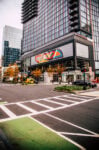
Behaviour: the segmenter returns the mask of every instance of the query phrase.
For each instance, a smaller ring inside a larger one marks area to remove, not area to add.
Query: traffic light
[[[81,72],[88,72],[90,70],[86,67],[82,67],[84,68],[81,68]]]

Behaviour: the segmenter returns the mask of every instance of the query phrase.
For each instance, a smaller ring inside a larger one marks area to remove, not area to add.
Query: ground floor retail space
[[[92,81],[94,78],[94,73],[92,69],[92,67],[90,67],[90,61],[85,59],[77,59],[76,62],[76,68],[78,69],[75,69],[75,62],[73,58],[68,58],[70,59],[62,59],[45,63],[43,63],[36,65],[25,68],[24,72],[28,72],[29,75],[31,75],[31,72],[36,70],[37,69],[41,70],[41,77],[40,75],[39,80],[44,82],[47,83],[55,82],[59,82],[59,81],[68,83],[78,80],[84,80],[84,73],[81,71],[84,66],[87,68],[88,68],[88,70],[85,74],[85,79],[88,81]]]
[[[74,70],[76,71],[67,71],[63,72],[60,76],[58,73],[53,73],[55,72],[51,73],[45,72],[41,75],[40,80],[41,81],[45,82],[43,83],[59,82],[60,81],[66,83],[72,83],[73,81],[80,80],[84,80],[84,73],[80,72],[82,71]],[[90,81],[94,79],[94,73],[92,73],[91,77],[89,72],[86,72],[85,75],[85,79],[88,81]]]

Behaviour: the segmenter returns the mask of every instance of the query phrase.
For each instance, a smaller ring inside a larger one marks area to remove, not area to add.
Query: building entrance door
[[[53,74],[53,82],[58,82],[58,74]]]
[[[69,82],[73,82],[74,80],[74,75],[67,75],[67,80],[68,84]]]

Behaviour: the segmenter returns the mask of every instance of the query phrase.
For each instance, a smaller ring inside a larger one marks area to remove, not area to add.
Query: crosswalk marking
[[[34,113],[38,112],[34,110],[25,105],[21,103],[17,103],[17,105],[33,113]]]
[[[76,103],[76,101],[70,100],[69,101],[67,97],[67,99],[64,99],[62,98],[57,97],[55,98],[63,101],[73,102],[71,103]]]
[[[44,99],[44,100],[49,102],[52,103],[61,105],[65,105],[63,104],[58,102],[52,101],[49,100],[51,99]]]
[[[17,116],[5,106],[4,105],[0,105],[0,108],[11,118],[13,118]]]
[[[65,95],[64,97],[69,98],[71,98],[75,100],[75,99],[79,99],[81,101],[85,100],[85,99],[77,97],[73,96],[75,97]]]
[[[40,104],[42,103],[32,101],[32,103],[34,103],[41,106],[45,107],[49,109],[50,109],[54,108],[43,104]]]
[[[28,113],[24,116],[28,115],[27,116],[31,114],[34,115],[40,114],[41,113],[48,112],[61,109],[75,106],[76,105],[89,101],[96,99],[96,98],[89,97],[91,98],[89,99],[87,99],[87,98],[80,101],[77,100],[81,98],[77,97],[77,94],[75,98],[73,94],[73,96],[73,97],[70,96],[72,96],[71,94],[69,95],[64,95],[51,97],[45,98],[34,100],[23,101],[14,103],[11,103],[0,105],[0,107],[4,112],[4,113],[8,114],[9,117],[13,119],[13,118],[22,116],[24,115],[16,116],[8,107],[7,109],[6,105],[11,105],[13,104],[25,109],[26,111],[27,109],[30,113],[30,114]],[[45,107],[45,110],[41,111],[43,110],[37,110],[33,109],[28,106],[24,105],[28,102],[30,102],[40,106]],[[52,106],[51,106],[48,104],[41,103],[42,101],[43,103],[43,101],[52,103]],[[73,103],[68,104],[64,104],[63,100],[64,101],[71,102]],[[56,107],[52,107],[54,106],[55,103],[56,105]],[[61,100],[61,102],[57,102],[59,101],[58,100]],[[54,99],[57,100],[58,101],[53,101],[55,100]],[[73,100],[70,100],[70,97],[71,97],[71,99]],[[1,120],[3,120],[2,118]],[[65,98],[67,99],[64,99]]]
[[[89,96],[79,95],[71,94],[71,96],[80,98],[91,99],[95,97],[93,96]]]

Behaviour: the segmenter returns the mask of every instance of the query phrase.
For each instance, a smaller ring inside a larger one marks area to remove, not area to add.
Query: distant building
[[[10,64],[12,64],[19,60],[20,59],[21,49],[21,45],[22,31],[20,29],[13,27],[9,26],[5,26],[3,32],[3,64],[1,64],[5,67],[6,67]]]
[[[2,59],[0,57],[0,68],[2,65]]]

